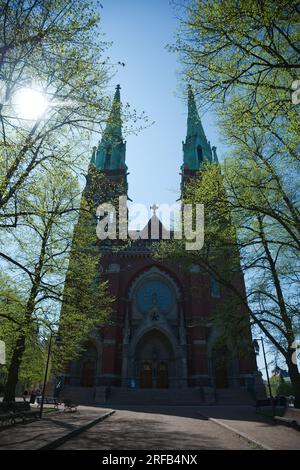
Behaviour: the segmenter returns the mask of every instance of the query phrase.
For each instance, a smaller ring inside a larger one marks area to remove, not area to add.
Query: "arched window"
[[[202,148],[199,144],[197,147],[197,151],[198,163],[202,163],[203,161],[203,153]]]
[[[106,169],[110,168],[112,152],[112,147],[109,145],[106,150],[105,161],[105,169]]]

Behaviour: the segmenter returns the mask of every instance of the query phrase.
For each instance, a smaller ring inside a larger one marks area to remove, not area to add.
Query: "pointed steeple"
[[[188,107],[187,130],[187,137],[191,137],[198,134],[204,138],[206,140],[205,134],[202,125],[197,108],[193,91],[191,85],[189,85],[188,88]]]
[[[117,140],[122,140],[122,129],[121,110],[120,85],[118,84],[116,88],[111,110],[108,120],[106,128],[103,134],[103,138],[113,138]]]
[[[206,137],[197,108],[193,91],[191,86],[189,84],[188,91],[188,106],[187,129],[187,133],[185,142],[183,142],[183,170],[194,171],[198,171],[204,162],[212,162],[213,160],[212,150],[209,142]]]
[[[125,162],[126,146],[126,142],[124,142],[122,134],[121,104],[120,91],[120,85],[117,85],[109,117],[108,118],[107,124],[98,147],[94,150],[92,155],[91,164],[95,165],[96,169],[105,171],[126,170],[127,168]]]

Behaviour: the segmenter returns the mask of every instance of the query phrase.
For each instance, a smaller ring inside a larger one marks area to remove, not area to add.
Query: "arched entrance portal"
[[[155,328],[143,335],[137,345],[135,355],[140,388],[169,388],[169,373],[175,375],[174,366],[175,368],[174,354],[172,346],[165,334]]]

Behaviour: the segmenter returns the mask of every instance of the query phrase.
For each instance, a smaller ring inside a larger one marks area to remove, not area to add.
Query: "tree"
[[[215,2],[210,0],[203,2],[195,1],[186,2],[177,44],[172,48],[178,52],[184,65],[184,77],[192,84],[202,104],[213,107],[230,150],[220,172],[212,167],[204,172],[191,189],[191,201],[204,203],[206,213],[211,211],[205,230],[206,242],[204,251],[199,255],[206,268],[230,289],[248,311],[253,324],[259,328],[285,359],[296,394],[296,406],[300,407],[300,376],[295,359],[296,341],[299,330],[299,305],[298,301],[299,283],[299,160],[299,108],[291,101],[291,87],[299,68],[299,30],[297,26],[300,12],[298,2],[282,2],[275,4],[269,1],[235,2],[230,0]],[[239,262],[246,278],[247,296],[243,298],[227,273],[239,269]],[[233,310],[228,308],[218,317],[225,332],[228,322],[238,325]],[[214,262],[214,256],[220,254],[223,247],[230,261],[225,270]],[[235,232],[230,236],[219,222],[224,215],[230,219]],[[217,181],[223,184],[226,195],[217,203],[215,186]],[[214,255],[209,259],[206,252],[208,247]],[[216,207],[221,211],[221,216],[216,213]]]
[[[255,197],[255,191],[259,194],[263,187],[264,196],[263,200],[271,211],[270,200],[274,193],[272,185],[260,184],[267,175],[262,171],[248,171],[249,178],[242,172],[238,175],[232,172],[230,165],[225,166],[223,175],[220,170],[220,166],[215,164],[206,164],[199,177],[188,184],[184,202],[195,204],[205,204],[205,244],[201,251],[184,251],[184,242],[175,240],[170,243],[162,242],[157,251],[159,257],[167,257],[172,262],[184,264],[188,266],[194,263],[198,264],[222,285],[227,293],[225,300],[214,313],[214,320],[219,332],[219,340],[229,343],[242,350],[245,346],[244,340],[247,336],[248,315],[252,325],[260,329],[272,344],[285,358],[296,396],[296,406],[299,406],[300,377],[295,358],[296,340],[299,329],[299,300],[294,294],[299,284],[297,262],[291,263],[294,255],[281,226],[275,226],[271,218],[262,215],[263,207],[258,212],[259,197]],[[239,275],[242,270],[247,280],[247,294],[239,281]],[[243,205],[238,205],[239,197],[244,201]],[[236,161],[232,167],[236,172]],[[255,210],[251,207],[254,199]],[[250,195],[246,200],[246,190]],[[240,315],[243,310],[247,315]]]
[[[3,392],[5,382],[7,378],[7,374],[15,344],[15,340],[22,325],[23,313],[24,313],[25,299],[14,283],[8,276],[2,274],[0,280],[0,339],[5,342],[6,364],[2,369],[1,386],[1,393]],[[27,388],[42,381],[44,373],[45,353],[45,345],[39,335],[37,325],[33,321],[31,330],[26,336],[26,347],[20,367],[19,380]]]
[[[109,309],[110,300],[104,297],[106,287],[97,277],[99,251],[95,242],[96,237],[91,207],[84,202],[80,203],[80,175],[87,167],[86,151],[90,152],[90,141],[93,132],[101,132],[107,122],[112,102],[107,95],[107,87],[114,69],[105,55],[108,44],[101,39],[99,5],[92,0],[35,0],[21,1],[0,1],[0,167],[0,210],[1,268],[11,273],[17,290],[22,296],[22,309],[9,315],[5,310],[0,314],[0,319],[5,319],[13,337],[5,395],[6,400],[14,399],[16,382],[25,370],[22,361],[31,347],[39,347],[41,335],[48,335],[47,328],[59,329],[61,340],[59,354],[55,354],[55,369],[61,369],[65,360],[78,354],[83,338],[94,325],[102,322]],[[72,232],[79,216],[87,222],[87,230],[75,229],[77,239],[72,242]],[[123,110],[123,120],[133,119],[136,124],[139,118],[135,113],[131,114],[128,105]],[[60,305],[63,299],[68,315],[59,318]],[[70,252],[73,258],[69,263],[67,288],[63,290]],[[39,323],[40,332],[36,337],[34,324]]]
[[[171,48],[178,53],[185,68],[186,77],[190,80],[201,97],[207,103],[214,101],[224,103],[235,91],[242,98],[261,112],[284,116],[286,111],[291,112],[291,83],[298,78],[297,73],[300,67],[299,60],[299,31],[297,27],[300,11],[298,2],[294,0],[275,3],[269,0],[240,1],[224,0],[217,2],[213,0],[192,0],[184,3],[179,12],[181,23],[176,44]]]
[[[89,133],[97,126],[97,132],[106,119],[109,101],[105,94],[109,76],[106,60],[103,56],[106,46],[99,35],[99,14],[93,9],[94,1],[85,0],[80,2],[67,0],[30,0],[25,2],[15,1],[0,1],[1,16],[0,31],[1,42],[0,49],[0,73],[1,95],[0,116],[1,142],[0,165],[2,169],[0,179],[0,213],[2,226],[16,226],[19,216],[25,213],[21,203],[28,190],[27,185],[33,181],[39,184],[39,172],[49,171],[53,163],[58,162],[74,169],[80,167],[80,160],[84,147],[83,142],[88,143]],[[28,117],[18,105],[18,101],[26,96],[27,90],[36,92],[46,108],[44,112]]]
[[[76,354],[83,339],[94,325],[103,322],[109,310],[109,303],[105,298],[106,284],[95,285],[98,260],[90,246],[91,231],[85,229],[76,239],[76,243],[71,243],[73,227],[78,215],[73,209],[78,206],[79,190],[77,180],[68,170],[62,173],[59,166],[52,169],[52,175],[47,174],[41,182],[41,189],[31,188],[30,195],[31,206],[35,208],[34,215],[25,218],[21,227],[11,229],[12,240],[8,247],[14,246],[18,261],[11,257],[9,251],[1,253],[3,259],[7,261],[22,292],[23,301],[22,310],[5,317],[13,323],[19,322],[12,350],[4,396],[5,402],[14,400],[16,386],[19,376],[22,361],[26,348],[31,343],[37,324],[43,332],[47,327],[57,328],[61,322],[59,318],[59,308],[63,298],[68,307],[68,316],[60,327],[60,333],[62,341],[59,356],[60,363]],[[64,280],[67,269],[76,281],[70,295],[64,294]],[[77,262],[67,266],[71,249],[73,258],[76,256]],[[33,233],[35,237],[35,249],[32,250]]]

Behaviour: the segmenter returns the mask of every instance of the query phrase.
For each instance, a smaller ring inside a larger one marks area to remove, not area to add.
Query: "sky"
[[[136,202],[145,204],[149,207],[152,203],[174,203],[179,196],[180,180],[180,167],[182,163],[182,142],[185,138],[186,132],[187,105],[183,93],[183,88],[180,78],[180,66],[176,55],[166,50],[166,45],[174,42],[174,36],[178,23],[173,9],[168,0],[103,0],[101,12],[102,20],[102,29],[108,41],[114,41],[109,53],[112,62],[124,62],[126,67],[119,67],[116,75],[111,82],[112,90],[118,82],[121,86],[121,96],[123,103],[129,102],[130,106],[140,112],[145,111],[150,122],[155,122],[152,126],[143,130],[137,135],[127,135],[127,154],[126,159],[129,172],[129,197]],[[210,143],[219,147],[217,129],[213,124],[211,116],[203,116],[203,125]]]
[[[181,68],[177,55],[167,50],[166,45],[174,43],[178,20],[172,6],[168,0],[101,0],[102,31],[106,41],[114,42],[108,53],[112,63],[125,62],[125,67],[120,66],[111,82],[111,94],[117,84],[121,84],[121,98],[123,103],[129,103],[132,109],[136,109],[138,113],[145,112],[149,118],[149,122],[156,121],[153,125],[135,135],[126,135],[127,145],[126,161],[128,168],[129,197],[136,203],[143,203],[149,208],[153,203],[160,204],[164,203],[172,204],[179,198],[180,180],[180,167],[182,163],[182,143],[186,135],[187,103],[180,74]],[[225,147],[217,127],[214,116],[210,113],[203,114],[200,109],[200,114],[206,135],[211,144],[217,146],[218,157],[222,161],[225,151]],[[263,358],[261,353],[258,359],[259,367],[265,377]],[[273,355],[268,353],[268,362],[272,361]],[[274,368],[270,365],[269,372]]]

